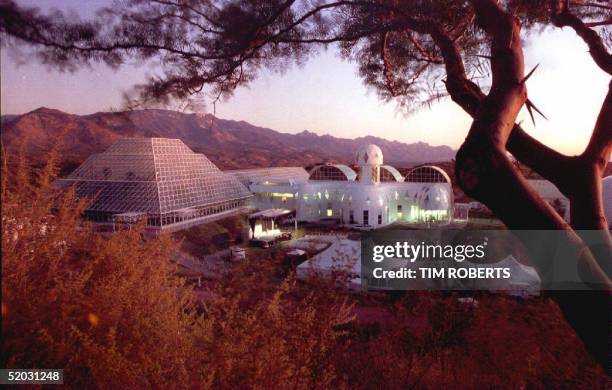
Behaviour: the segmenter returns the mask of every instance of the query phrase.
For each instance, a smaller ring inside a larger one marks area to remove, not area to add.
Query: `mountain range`
[[[195,114],[156,109],[139,110],[119,112],[101,112],[89,115],[76,115],[43,107],[21,115],[5,115],[1,117],[3,145],[10,151],[26,140],[28,154],[34,163],[43,161],[48,150],[61,139],[62,171],[72,169],[91,154],[101,152],[117,139],[123,137],[156,137],[179,138],[195,151],[205,154],[222,169],[276,166],[308,166],[323,162],[335,162],[352,163],[357,149],[364,144],[376,144],[382,149],[386,163],[401,166],[409,166],[417,163],[447,161],[454,159],[455,151],[447,146],[434,146],[421,142],[408,144],[371,136],[350,139],[318,134],[306,131],[296,134],[285,133],[239,121],[221,119],[209,114]]]

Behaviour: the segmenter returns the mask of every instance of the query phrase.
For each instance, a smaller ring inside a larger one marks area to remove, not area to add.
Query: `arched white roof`
[[[381,181],[386,181],[382,179],[384,175],[383,170],[387,171],[393,178],[395,182],[403,182],[404,178],[401,174],[396,168],[389,165],[383,165],[379,168],[381,168],[381,172],[380,177],[381,175]]]
[[[451,180],[447,173],[442,169],[436,166],[430,165],[422,165],[414,168],[407,173],[405,180],[407,182],[445,182],[450,184]]]
[[[358,150],[356,156],[356,164],[360,166],[369,165],[383,165],[383,157],[382,150],[378,146],[371,144],[360,147]]]
[[[612,175],[606,177],[602,179],[602,194],[604,213],[606,220],[608,224],[608,228],[612,226]]]
[[[324,164],[313,167],[309,173],[309,180],[319,180],[342,181],[354,181],[357,176],[356,172],[348,166],[341,164]]]

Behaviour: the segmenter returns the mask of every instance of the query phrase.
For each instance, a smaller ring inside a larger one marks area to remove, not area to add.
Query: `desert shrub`
[[[4,367],[28,368],[33,367],[64,368],[66,381],[74,387],[102,384],[106,387],[117,386],[166,386],[176,381],[189,379],[188,357],[192,352],[192,339],[188,336],[193,319],[191,291],[185,288],[180,279],[173,277],[174,269],[168,259],[175,245],[168,237],[145,242],[137,231],[105,236],[94,234],[91,227],[81,221],[80,215],[86,204],[76,199],[72,190],[61,194],[52,185],[54,160],[52,155],[48,166],[33,174],[22,161],[17,172],[3,172],[2,200],[2,322],[3,338],[2,361]]]
[[[195,291],[176,276],[176,267],[169,261],[179,248],[173,236],[165,235],[145,241],[137,228],[108,235],[95,234],[91,226],[79,218],[87,204],[75,198],[73,191],[60,192],[52,185],[55,158],[52,154],[46,167],[33,172],[22,158],[15,162],[16,169],[9,170],[6,157],[2,177],[2,363],[4,367],[25,368],[64,368],[67,387],[138,388],[162,387],[267,388],[273,385],[298,388],[339,384],[334,358],[343,349],[343,326],[351,321],[351,308],[345,297],[324,288],[299,292],[293,277],[279,281],[272,262],[259,261],[240,267],[228,278],[211,287],[212,299],[198,300]]]
[[[588,355],[554,302],[543,298],[523,302],[497,295],[478,296],[478,307],[458,302],[457,296],[434,292],[408,292],[389,297],[383,294],[351,295],[337,284],[346,280],[337,274],[335,280],[314,279],[305,284],[278,272],[282,259],[279,253],[256,252],[224,279],[209,283],[205,295],[182,282],[170,260],[180,247],[174,237],[166,234],[145,242],[138,229],[107,235],[97,234],[79,217],[86,204],[69,191],[60,193],[51,185],[55,172],[53,153],[47,166],[33,172],[22,157],[10,165],[3,159],[2,186],[2,366],[18,368],[64,368],[67,387],[124,388],[179,387],[202,388],[401,388],[566,387],[593,388],[605,386],[607,378]],[[372,324],[355,321],[352,306],[361,301],[391,312],[390,319]]]
[[[347,380],[351,388],[386,388],[393,389],[416,388],[532,388],[537,389],[560,388],[605,388],[608,378],[588,354],[580,341],[564,319],[557,305],[546,297],[522,301],[499,295],[484,294],[477,299],[477,305],[458,302],[457,296],[436,292],[419,292],[415,291],[392,303],[383,299],[378,304],[392,314],[391,318],[383,323],[367,324],[356,322],[350,335],[351,343],[346,353],[337,356],[337,372]]]
[[[462,358],[461,380],[500,386],[510,383],[525,387],[538,388],[556,388],[560,387],[591,388],[605,387],[607,377],[586,351],[583,344],[565,320],[557,304],[546,298],[538,298],[525,302],[501,296],[484,296],[479,299],[479,308],[474,313],[473,325],[466,333],[466,349]]]
[[[198,345],[208,353],[203,365],[212,376],[213,387],[249,388],[325,388],[342,385],[342,379],[336,373],[336,359],[346,351],[348,343],[343,337],[347,334],[345,328],[352,320],[351,306],[347,299],[327,291],[299,291],[291,276],[275,287],[260,278],[270,274],[258,270],[248,277],[232,279],[235,283],[225,283],[216,290],[215,298],[205,307],[204,324]]]

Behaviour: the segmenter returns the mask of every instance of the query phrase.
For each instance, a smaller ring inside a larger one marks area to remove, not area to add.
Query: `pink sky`
[[[395,103],[382,103],[374,93],[363,86],[354,64],[340,60],[331,49],[300,67],[294,66],[282,75],[264,71],[249,87],[239,89],[230,100],[217,104],[216,113],[221,118],[241,120],[285,132],[296,133],[306,129],[317,133],[345,137],[372,135],[405,142],[421,141],[436,145],[444,144],[457,148],[465,136],[471,121],[449,98],[407,116],[397,110]],[[595,65],[588,54],[586,45],[570,30],[549,29],[540,35],[528,37],[525,42],[525,55],[527,70],[539,63],[539,68],[528,83],[529,96],[550,119],[538,118],[536,129],[524,111],[519,118],[528,132],[545,143],[566,154],[578,154],[586,145],[607,90],[609,77]],[[152,70],[145,67],[127,66],[115,72],[102,65],[69,74],[58,73],[33,62],[18,66],[2,50],[0,61],[2,114],[24,113],[41,106],[46,106],[77,114],[86,114],[120,107],[122,93]],[[79,12],[86,15],[101,4],[106,4],[105,0],[90,1],[84,6],[75,0],[53,3],[63,8],[79,6]],[[35,0],[21,3],[34,4]]]

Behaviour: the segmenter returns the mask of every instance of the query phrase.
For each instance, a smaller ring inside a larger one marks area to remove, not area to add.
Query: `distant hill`
[[[295,165],[306,166],[322,162],[339,162],[352,163],[357,149],[363,144],[374,143],[381,147],[384,154],[385,162],[400,166],[407,166],[423,162],[447,161],[454,158],[455,151],[447,146],[432,146],[421,142],[408,144],[370,136],[353,139],[339,138],[328,135],[320,135],[307,131],[296,134],[290,134],[252,125],[246,122],[221,119],[209,114],[191,114],[157,109],[120,112],[103,112],[81,116],[47,108],[40,108],[22,115],[2,116],[2,141],[9,150],[20,144],[20,140],[28,139],[28,152],[35,162],[43,158],[45,153],[64,133],[62,150],[63,166],[67,170],[77,165],[92,153],[101,152],[118,138],[139,136],[179,138],[195,151],[204,153],[222,169]]]

